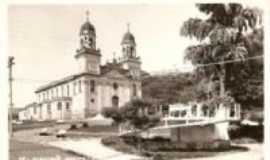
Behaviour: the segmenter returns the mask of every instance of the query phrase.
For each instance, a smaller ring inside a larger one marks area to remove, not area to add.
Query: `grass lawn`
[[[24,122],[23,124],[12,124],[13,128],[13,131],[17,132],[16,131],[24,130],[33,129],[47,127],[51,127],[57,124],[55,121],[46,121],[38,122],[30,121],[26,121],[28,122]]]
[[[91,125],[87,127],[84,127],[82,126],[75,129],[69,129],[67,133],[67,136],[71,138],[81,138],[98,137],[103,137],[114,136],[118,134],[118,127],[116,126],[99,126]]]
[[[9,160],[16,160],[23,159],[25,156],[25,160],[40,159],[53,159],[51,158],[58,159],[71,159],[71,158],[75,159],[86,160],[90,160],[89,158],[87,159],[81,156],[71,152],[64,151],[60,149],[54,147],[46,146],[38,144],[31,143],[27,142],[20,142],[15,140],[11,140],[10,143],[10,147],[9,152],[10,156]]]
[[[90,125],[86,127],[83,126],[73,130],[73,131],[84,132],[101,133],[99,132],[114,133],[118,133],[118,127],[116,126],[109,126],[105,125],[107,126],[103,125],[105,126],[97,125]],[[72,129],[71,130],[72,132]]]

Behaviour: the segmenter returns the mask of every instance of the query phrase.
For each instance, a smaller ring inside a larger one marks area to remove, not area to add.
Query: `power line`
[[[193,65],[191,66],[196,68],[203,67],[207,67],[209,66],[221,64],[236,63],[250,61],[248,60],[260,59],[264,57],[265,56],[262,55],[258,56],[248,57],[244,59],[240,59],[240,58],[238,59],[230,60],[215,62],[203,64]],[[164,70],[152,72],[154,74],[172,73],[180,72],[182,71],[178,68],[173,68],[175,69]],[[188,68],[190,69],[191,67],[184,66],[182,68],[181,66],[181,70],[183,68]]]
[[[203,64],[193,65],[192,67],[198,68],[201,67],[206,67],[221,64],[223,64],[236,63],[250,61],[248,60],[260,59],[264,57],[265,56],[262,55],[258,56],[248,57],[244,59],[238,59],[222,61],[209,63]],[[13,78],[13,80],[17,82],[28,83],[48,83],[54,81],[56,80],[54,79],[55,80],[50,79],[52,80],[46,79],[48,80],[42,79],[37,79],[25,78],[21,78],[17,77],[19,78]],[[162,74],[162,73],[179,72],[180,70],[176,68],[175,69],[159,71],[153,73],[158,73]],[[184,66],[180,68],[189,68],[191,67]]]
[[[24,78],[14,78],[14,81],[28,83],[46,83],[51,82],[56,80],[46,80],[38,79]]]
[[[244,59],[240,59],[239,57],[239,59],[231,60],[222,61],[210,63],[204,64],[195,65],[194,67],[203,67],[215,65],[222,64],[235,63],[247,61],[257,59],[263,58],[264,56],[262,55],[260,56],[248,57]]]

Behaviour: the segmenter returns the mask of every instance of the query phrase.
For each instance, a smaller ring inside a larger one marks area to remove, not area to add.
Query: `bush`
[[[156,154],[153,156],[153,160],[164,160],[164,159],[161,154]]]
[[[51,134],[43,132],[38,134],[41,136],[49,136]]]
[[[256,126],[240,125],[239,124],[238,128],[234,127],[236,129],[233,129],[229,130],[229,134],[232,140],[238,140],[240,143],[240,140],[238,139],[248,138],[258,142],[262,142],[264,137],[264,126],[262,125]]]
[[[120,143],[118,142],[122,140],[121,139],[117,137],[106,137],[108,138],[104,138],[100,141],[105,145],[109,145],[108,146],[114,145]]]
[[[156,152],[159,151],[219,151],[226,150],[230,149],[230,141],[221,140],[217,140],[212,142],[188,142],[190,143],[184,142],[173,142],[168,139],[160,137],[158,137],[150,139],[145,139],[137,136],[131,135],[127,136],[122,136],[121,138],[125,144],[130,145],[135,147],[140,143],[141,143],[142,149],[146,151]]]
[[[227,149],[229,141],[225,141],[219,140],[213,142],[209,142],[205,143],[206,142],[197,143],[173,142],[167,139],[163,139],[161,138],[156,141],[153,139],[144,139],[139,137],[133,136],[124,136],[118,137],[112,136],[114,137],[108,137],[101,139],[101,143],[118,151],[133,154],[138,154],[144,157],[150,157],[154,160],[177,159],[188,158],[205,157],[212,156],[218,153],[225,151],[246,151],[249,149],[242,147],[237,147],[233,146]],[[223,144],[225,149],[219,148],[215,148],[222,146]]]
[[[68,129],[73,130],[78,129],[78,128],[76,124],[71,124],[70,128]]]
[[[82,128],[89,128],[89,126],[87,122],[85,122],[82,124]]]
[[[121,116],[119,108],[113,107],[104,107],[103,109],[102,107],[102,111],[101,113],[104,117],[108,118],[112,118],[113,119],[115,123],[120,123],[122,119],[122,116]]]

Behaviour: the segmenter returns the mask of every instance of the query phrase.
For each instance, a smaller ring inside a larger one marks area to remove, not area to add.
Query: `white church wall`
[[[43,103],[41,105],[41,118],[42,120],[46,120],[47,118],[47,113],[46,115],[47,109],[47,107],[46,109],[47,105]]]
[[[87,65],[87,60],[83,58],[77,58],[78,67],[78,71],[81,72],[86,72],[87,71],[87,67],[86,63]]]
[[[122,84],[120,88],[119,86],[119,98],[120,96],[119,101],[119,107],[121,107],[130,100],[128,93],[128,85],[127,87],[124,83],[123,86]]]
[[[52,102],[51,105],[51,119],[56,120],[58,115],[57,112],[57,107],[56,102]]]
[[[72,88],[73,91],[72,96],[72,101],[73,99],[71,110],[73,118],[77,119],[78,118],[84,118],[84,114],[86,103],[87,105],[86,100],[86,95],[84,91],[79,92],[78,88]],[[74,80],[73,83],[74,85]]]
[[[96,107],[97,107],[99,112],[102,112],[102,108],[103,108],[102,104],[103,96],[103,92],[101,84],[99,82],[99,85],[97,87],[97,91],[99,96],[96,97]]]

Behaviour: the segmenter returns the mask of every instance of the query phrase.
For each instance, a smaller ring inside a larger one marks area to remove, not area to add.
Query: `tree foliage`
[[[202,44],[196,45],[192,45],[186,48],[185,53],[185,59],[191,61],[196,67],[196,74],[202,81],[201,85],[208,85],[207,89],[204,91],[206,96],[201,97],[214,98],[228,96],[232,96],[236,101],[244,104],[251,100],[261,102],[263,95],[262,87],[263,71],[263,64],[262,60],[255,60],[245,61],[247,58],[257,56],[263,55],[263,32],[261,11],[256,8],[245,8],[240,4],[236,3],[222,4],[209,4],[205,3],[196,5],[199,10],[207,15],[207,18],[203,19],[195,18],[190,18],[182,24],[180,34],[184,36],[197,39]],[[225,61],[235,61],[233,60],[241,61],[234,63],[218,63]],[[256,91],[254,94],[251,90]]]
[[[157,116],[150,116],[145,112],[149,109],[154,106],[151,101],[143,99],[133,99],[127,103],[123,106],[119,108],[109,107],[105,108],[102,112],[103,115],[108,118],[112,118],[117,124],[124,123],[130,125],[130,127],[139,130],[145,130],[154,126],[159,122],[159,117]]]
[[[152,75],[147,77],[142,80],[142,93],[145,99],[151,100],[153,104],[159,105],[162,104],[169,104],[181,102],[182,103],[187,103],[190,101],[194,100],[196,95],[195,93],[197,92],[195,87],[197,84],[196,79],[194,79],[194,75],[191,73],[181,73],[173,74],[165,73],[161,75]]]
[[[115,123],[119,124],[120,123],[123,121],[123,117],[121,115],[119,108],[113,107],[105,107],[102,109],[102,113],[101,113],[104,117],[113,119]]]

